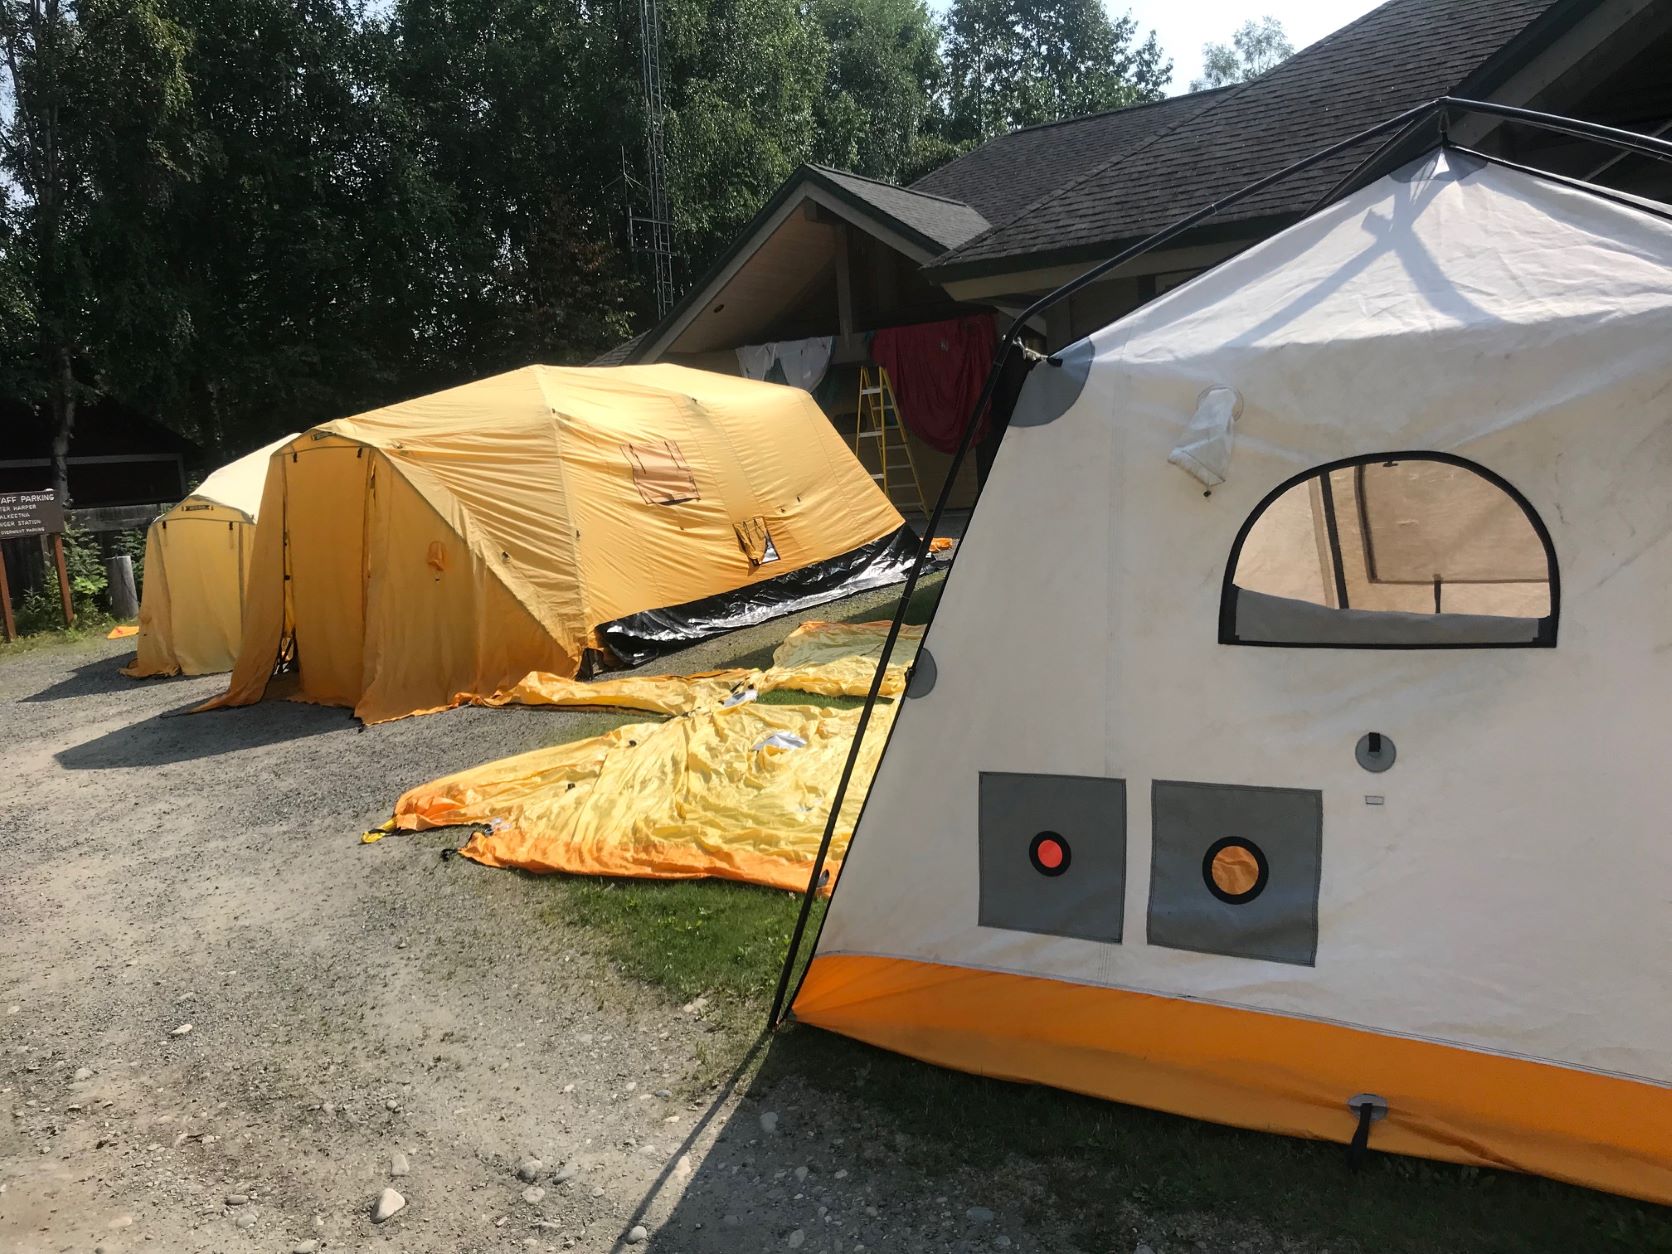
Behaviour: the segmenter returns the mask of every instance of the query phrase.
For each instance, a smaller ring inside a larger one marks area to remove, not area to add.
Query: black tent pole
[[[1672,141],[1604,125],[1507,105],[1448,96],[1439,98],[1433,105],[1462,112],[1498,117],[1530,126],[1534,128],[1595,141],[1638,154],[1672,162]]]
[[[931,541],[944,515],[957,474],[972,445],[980,417],[991,402],[1002,367],[1028,321],[1064,301],[1124,263],[1156,249],[1226,209],[1366,141],[1393,132],[1395,143],[1384,143],[1330,193],[1335,196],[1405,136],[1398,134],[1448,110],[1499,117],[1549,131],[1592,140],[1645,156],[1672,161],[1672,142],[1615,128],[1520,108],[1447,96],[1430,100],[1318,151],[1205,206],[1100,263],[1033,302],[1016,317],[1001,340],[977,402],[966,423],[920,543],[887,634],[836,789],[776,987],[767,1029],[775,1029],[781,1021],[794,968],[850,783],[910,601],[928,559]]]

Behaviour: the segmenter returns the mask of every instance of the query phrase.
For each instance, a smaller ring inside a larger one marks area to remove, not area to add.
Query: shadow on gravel
[[[266,702],[250,707],[187,715],[199,702],[194,701],[156,717],[146,718],[56,754],[56,760],[67,770],[94,770],[140,767],[199,760],[237,751],[288,742],[320,734],[341,731],[354,724],[349,710],[284,701]]]
[[[1204,1250],[1274,1254],[1278,1251],[1374,1250],[1387,1254],[1472,1250],[1509,1254],[1554,1254],[1577,1250],[1631,1254],[1672,1250],[1672,1210],[1534,1177],[1419,1160],[1371,1150],[1358,1172],[1349,1167],[1343,1145],[1221,1126],[1050,1089],[949,1071],[809,1027],[795,1026],[774,1037],[726,1131],[688,1180],[650,1245],[691,1254],[729,1254],[736,1249],[785,1248],[792,1242],[806,1254],[828,1254],[862,1244],[871,1251],[935,1249],[950,1254],[1059,1254],[1063,1251]],[[641,1223],[666,1175],[630,1222]]]
[[[141,684],[164,683],[191,677],[176,677],[166,680],[134,680],[121,675],[119,669],[131,660],[131,653],[125,652],[119,655],[99,658],[75,668],[65,677],[33,694],[18,698],[20,703],[45,702],[97,695],[135,688]]]
[[[695,1177],[686,1182],[679,1178],[679,1163],[698,1141],[725,1105],[762,1050],[768,1047],[770,1039],[763,1031],[751,1045],[696,1120],[689,1133],[671,1153],[667,1163],[621,1230],[615,1248],[620,1249],[633,1245],[630,1234],[635,1226],[646,1223],[657,1199],[665,1189],[685,1187],[684,1199],[658,1235],[678,1233],[683,1240],[675,1247],[682,1251],[733,1250],[737,1247],[737,1233],[724,1224],[723,1217],[746,1208],[728,1206],[729,1191],[723,1194],[710,1187],[710,1182],[725,1190],[726,1171],[713,1165],[721,1154],[714,1153]],[[757,1111],[746,1098],[735,1117],[741,1127],[759,1119]],[[741,1192],[747,1190],[747,1178],[729,1182],[731,1188]],[[736,1134],[729,1131],[721,1133],[720,1147]]]

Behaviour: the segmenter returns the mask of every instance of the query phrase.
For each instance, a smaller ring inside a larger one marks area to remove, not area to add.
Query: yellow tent
[[[245,704],[271,693],[351,708],[367,723],[432,711],[509,688],[532,671],[575,677],[606,657],[634,663],[686,642],[901,578],[914,540],[898,514],[804,391],[671,365],[606,368],[529,367],[312,429],[275,452],[269,466],[245,607],[246,632],[228,692],[205,707]]]
[[[191,494],[151,524],[147,534],[144,568],[145,575],[136,658],[122,673],[134,678],[180,674],[195,675],[230,670],[239,651],[243,591],[268,462],[274,450],[296,438],[288,435],[216,470]]]

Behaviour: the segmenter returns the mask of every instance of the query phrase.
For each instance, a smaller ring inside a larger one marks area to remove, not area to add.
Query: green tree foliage
[[[231,456],[279,433],[534,360],[581,363],[648,324],[654,313],[629,240],[628,208],[644,211],[644,118],[638,0],[0,0],[0,392],[49,414],[68,449],[78,402],[108,395]],[[1132,19],[1109,20],[1097,0],[957,0],[943,29],[920,0],[661,0],[667,153],[678,267],[687,280],[702,270],[801,161],[814,160],[905,183],[995,130],[1153,97],[1170,72],[1152,37],[1140,43]]]
[[[928,162],[939,165],[950,155],[943,141],[931,132],[937,121],[934,110],[945,79],[936,27],[922,0],[814,0],[811,11],[829,48],[825,86],[815,102],[815,161],[888,181],[906,181]]]
[[[818,28],[805,19],[798,0],[664,0],[664,71],[667,77],[668,154],[676,236],[693,261],[715,255],[815,146],[816,106],[824,88],[828,48]]]
[[[1137,21],[1129,15],[1111,19],[1100,0],[954,0],[945,25],[945,56],[948,76],[946,136],[956,142],[976,142],[1020,127],[1160,98],[1171,73],[1171,61],[1165,57],[1153,32],[1139,43]]]
[[[1258,20],[1248,20],[1234,33],[1230,44],[1208,43],[1203,46],[1204,74],[1191,83],[1191,90],[1195,91],[1242,82],[1262,75],[1289,58],[1295,51],[1280,21],[1273,17],[1267,16]]]
[[[20,331],[10,335],[15,356],[5,369],[18,393],[46,410],[53,433],[53,485],[67,502],[67,460],[79,402],[98,386],[106,358],[120,354],[119,339],[144,317],[153,225],[190,163],[181,124],[185,94],[181,64],[187,36],[155,0],[6,0],[0,0],[0,42],[7,107],[0,110],[0,170],[6,178],[0,296],[17,313]]]

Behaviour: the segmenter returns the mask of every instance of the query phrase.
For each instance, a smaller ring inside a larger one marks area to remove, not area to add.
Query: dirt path
[[[23,654],[0,665],[0,1251],[609,1250],[647,1232],[649,1250],[1057,1248],[1026,1239],[1016,1214],[967,1214],[981,1199],[900,1175],[841,1111],[787,1079],[746,1096],[717,1082],[741,1060],[739,1038],[609,968],[588,932],[553,921],[539,881],[439,858],[436,842],[401,837],[362,847],[356,835],[383,819],[398,792],[447,771],[609,727],[613,715],[527,710],[463,710],[361,730],[344,712],[286,703],[191,717],[169,717],[219,690],[217,678],[135,683],[115,673],[128,648],[104,643]],[[789,629],[777,622],[670,661],[671,672],[761,653]],[[373,1203],[392,1185],[407,1203],[388,1223],[371,1222]],[[516,1173],[528,1157],[542,1160],[531,1184]]]

